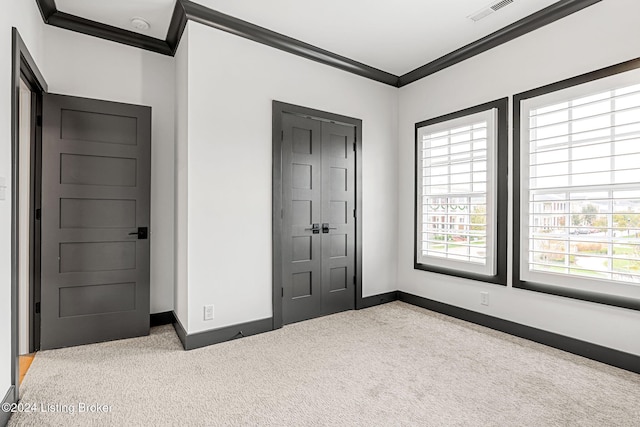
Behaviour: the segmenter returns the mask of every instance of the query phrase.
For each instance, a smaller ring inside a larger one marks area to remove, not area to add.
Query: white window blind
[[[495,209],[496,111],[491,110],[418,128],[417,221],[417,263],[489,275],[495,274]]]
[[[523,178],[521,182],[522,239],[521,244],[521,276],[526,280],[601,291],[614,288],[611,282],[640,285],[640,76],[638,72],[606,78],[596,82],[524,101],[521,118],[523,125],[521,166]]]

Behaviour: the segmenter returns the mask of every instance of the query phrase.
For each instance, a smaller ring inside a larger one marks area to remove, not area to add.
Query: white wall
[[[0,382],[0,399],[4,398],[5,393],[11,385],[11,233],[11,102],[10,84],[11,78],[11,26],[16,27],[35,60],[40,65],[42,61],[42,32],[43,24],[38,10],[34,1],[14,0],[4,0],[2,6],[3,12],[0,16],[0,86],[0,177],[5,178],[7,185],[5,199],[0,201]]]
[[[635,0],[604,1],[510,42],[400,89],[399,102],[399,161],[398,286],[400,290],[424,297],[631,353],[640,355],[640,312],[616,308],[507,287],[491,285],[439,275],[413,269],[413,200],[414,178],[413,172],[414,146],[414,124],[420,121],[541,86],[640,56],[637,42],[640,38],[640,26],[636,23],[640,12],[640,4]],[[490,291],[490,307],[480,305],[479,291]],[[511,219],[509,219],[509,238],[511,238]]]
[[[192,333],[269,317],[272,313],[271,187],[272,165],[272,99],[363,119],[363,278],[364,296],[395,290],[397,159],[397,89],[292,55],[191,21],[188,28],[188,216],[181,221],[188,221],[188,332]],[[215,320],[203,322],[203,304],[215,304]]]
[[[178,319],[184,328],[188,330],[188,246],[188,186],[188,158],[189,88],[188,70],[189,36],[188,25],[184,32],[179,46],[175,56],[175,76],[176,82],[175,103],[175,209],[175,295],[174,299],[175,307],[174,311]]]
[[[46,25],[44,32],[44,64],[41,69],[48,83],[50,92],[69,95],[151,106],[152,110],[151,211],[150,237],[151,249],[151,313],[173,311],[174,287],[174,231],[174,110],[175,82],[173,57],[166,56]]]

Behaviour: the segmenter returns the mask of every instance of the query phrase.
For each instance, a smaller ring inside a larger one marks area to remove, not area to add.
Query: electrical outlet
[[[214,319],[214,305],[205,305],[204,308],[204,319],[205,321]]]
[[[489,304],[489,293],[487,292],[480,292],[480,304],[488,306]]]

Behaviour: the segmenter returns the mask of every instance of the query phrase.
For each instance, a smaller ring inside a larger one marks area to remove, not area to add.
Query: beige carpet
[[[343,313],[288,326],[276,331],[187,352],[183,351],[171,325],[153,329],[149,337],[56,350],[39,352],[22,385],[22,402],[64,412],[14,413],[10,426],[106,426],[191,426],[452,426],[640,426],[640,376],[629,372],[398,302],[363,310]],[[112,406],[108,413],[78,413],[80,403]]]

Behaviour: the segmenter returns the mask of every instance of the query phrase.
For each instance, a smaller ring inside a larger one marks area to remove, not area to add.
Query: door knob
[[[333,230],[338,229],[335,227],[331,227],[330,228],[329,223],[323,223],[322,226],[322,232],[326,234],[327,233],[329,233],[329,230]]]
[[[307,228],[304,230],[311,230],[313,234],[319,234],[320,230],[320,224],[314,223],[311,228]]]
[[[140,227],[139,226],[138,231],[130,233],[127,234],[131,236],[133,235],[137,235],[137,238],[141,240],[148,239],[148,228],[146,227]]]

